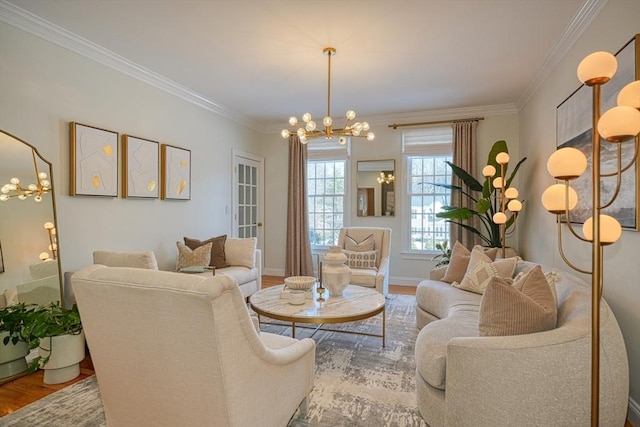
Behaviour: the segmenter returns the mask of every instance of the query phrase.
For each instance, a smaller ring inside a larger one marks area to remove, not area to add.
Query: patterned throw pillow
[[[364,252],[354,251],[349,251],[345,250],[344,253],[347,257],[347,266],[354,268],[378,270],[376,264],[376,251],[368,251]]]
[[[514,282],[498,278],[491,279],[481,300],[479,315],[479,331],[481,336],[501,336],[526,334],[555,329],[557,321],[557,303],[553,288],[538,265],[526,272]]]
[[[184,242],[186,246],[193,250],[208,243],[212,243],[211,253],[211,257],[209,265],[219,269],[224,268],[229,266],[226,260],[225,245],[227,234],[211,238],[207,240],[203,241],[196,239],[184,237]]]
[[[181,242],[176,242],[178,249],[178,254],[176,270],[178,271],[183,268],[194,266],[208,266],[210,262],[212,243],[209,243],[192,250]]]
[[[472,251],[467,270],[461,282],[453,282],[452,286],[475,293],[482,294],[492,277],[498,277],[508,279],[512,279],[519,257],[500,259],[494,262],[486,255],[481,247],[477,246]]]
[[[471,252],[463,245],[460,242],[456,241],[452,249],[450,261],[442,281],[449,283],[458,282],[462,281],[470,263]],[[483,252],[487,256],[489,261],[494,261],[498,252],[498,248],[484,248],[478,245],[473,248]]]
[[[350,251],[364,252],[373,251],[375,248],[375,240],[373,234],[370,234],[359,242],[352,237],[348,235],[345,236],[344,247],[345,250]]]

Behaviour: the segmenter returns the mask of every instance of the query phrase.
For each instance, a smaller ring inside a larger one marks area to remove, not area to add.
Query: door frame
[[[257,201],[258,205],[257,214],[257,223],[260,224],[257,228],[257,247],[262,250],[264,246],[264,227],[261,225],[264,224],[264,157],[251,153],[233,148],[232,151],[232,178],[231,183],[232,187],[231,192],[231,203],[232,211],[230,217],[230,221],[231,237],[238,237],[238,174],[238,164],[244,159],[258,163],[257,176],[258,183],[257,188]]]

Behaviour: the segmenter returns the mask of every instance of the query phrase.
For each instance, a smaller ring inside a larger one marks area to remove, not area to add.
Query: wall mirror
[[[37,149],[28,143],[0,130],[0,306],[17,302],[42,304],[54,301],[63,301],[63,295],[59,251],[57,244],[57,225],[52,177],[52,165],[38,153]]]
[[[357,216],[395,216],[395,160],[372,160],[370,161],[358,161],[357,166]]]

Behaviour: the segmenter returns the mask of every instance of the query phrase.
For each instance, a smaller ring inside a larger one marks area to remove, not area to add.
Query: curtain
[[[289,141],[288,186],[287,221],[285,277],[296,276],[313,276],[313,268],[309,235],[306,180],[307,146],[300,143],[297,135],[291,135]]]
[[[453,164],[465,170],[473,177],[477,177],[476,156],[477,134],[477,120],[464,120],[462,121],[454,121],[452,125],[453,129]],[[457,240],[470,250],[474,245],[482,243],[479,237],[473,233],[456,224],[450,224],[451,248]],[[466,207],[475,210],[476,206],[472,201],[458,192],[452,192],[451,197],[451,206]],[[480,220],[474,215],[471,219],[466,222],[469,225],[481,230]],[[466,187],[462,181],[454,175],[451,184]]]

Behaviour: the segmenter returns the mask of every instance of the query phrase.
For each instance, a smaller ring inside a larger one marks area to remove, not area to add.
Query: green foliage
[[[31,304],[21,303],[9,306],[0,309],[0,332],[6,332],[10,333],[3,339],[3,345],[8,345],[10,341],[14,345],[20,342],[27,342],[23,332],[25,324],[29,323],[34,309],[37,305]]]
[[[465,229],[479,236],[485,246],[500,247],[501,243],[500,227],[493,222],[493,216],[499,209],[495,195],[496,191],[493,185],[493,179],[502,176],[501,167],[495,160],[497,154],[501,152],[508,152],[507,143],[503,140],[495,142],[490,150],[486,164],[496,167],[496,173],[493,177],[487,178],[481,183],[463,169],[450,162],[447,162],[453,173],[463,181],[465,187],[445,184],[434,184],[434,185],[450,189],[453,192],[458,192],[473,202],[475,210],[463,207],[449,206],[443,206],[441,212],[437,213],[436,217],[444,219],[448,222],[459,225]],[[512,172],[508,175],[508,162],[505,166],[506,189],[508,188],[526,157],[518,162]],[[477,228],[463,222],[474,217],[479,218],[481,226]],[[513,226],[515,217],[511,216],[505,225],[507,231]]]
[[[435,244],[436,249],[438,249],[441,253],[433,257],[432,260],[440,259],[436,265],[436,268],[446,265],[450,263],[451,253],[451,248],[448,247],[448,242],[446,240]]]

